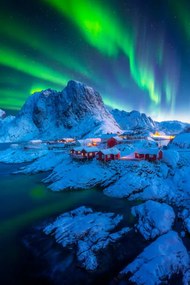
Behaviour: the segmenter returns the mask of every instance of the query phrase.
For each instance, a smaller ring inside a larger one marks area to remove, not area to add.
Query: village
[[[23,144],[24,151],[43,149],[41,148],[46,148],[55,152],[68,152],[73,160],[84,161],[95,159],[102,162],[108,162],[112,160],[140,160],[155,161],[163,159],[163,149],[167,147],[168,143],[173,140],[175,136],[168,135],[161,133],[157,132],[148,134],[144,133],[138,134],[134,132],[127,131],[120,134],[105,134],[100,137],[87,138],[83,139],[67,138],[62,138],[57,140],[47,141],[36,140],[32,140],[27,143]],[[129,146],[131,145],[136,146],[135,150],[128,153],[122,152],[122,147]],[[17,144],[12,144],[11,147],[17,147]]]

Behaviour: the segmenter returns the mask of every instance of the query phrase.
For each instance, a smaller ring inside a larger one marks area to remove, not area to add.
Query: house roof
[[[111,154],[116,155],[120,153],[120,151],[116,148],[109,148],[107,149],[103,149],[98,152],[100,152],[104,154],[105,155],[110,155]]]
[[[123,141],[123,138],[122,138],[118,136],[113,136],[108,139],[115,139],[117,141]]]
[[[70,150],[78,151],[82,151],[83,147],[75,147]]]
[[[89,143],[95,142],[98,143],[96,142],[101,142],[101,138],[86,138],[88,139],[78,140],[78,141],[81,145],[85,145]]]
[[[87,138],[85,139],[89,142],[101,142],[101,138],[97,137],[93,137],[95,138]]]
[[[84,147],[81,149],[88,153],[93,152],[98,152],[99,150],[99,148],[95,147]]]
[[[77,147],[70,149],[76,151],[80,151],[81,152],[83,150],[88,153],[93,152],[98,152],[99,150],[99,148],[95,147],[79,146],[81,147]]]
[[[134,152],[141,154],[146,154],[157,155],[159,153],[160,149],[156,148],[150,148],[146,149],[141,149]]]
[[[72,141],[76,140],[73,138],[60,138],[59,140]]]

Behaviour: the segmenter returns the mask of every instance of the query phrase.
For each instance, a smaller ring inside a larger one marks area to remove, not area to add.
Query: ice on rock
[[[87,270],[92,271],[96,270],[98,266],[98,262],[97,255],[100,250],[104,249],[111,243],[115,242],[128,233],[130,229],[127,226],[118,231],[114,231],[121,221],[123,217],[121,215],[117,215],[112,213],[93,212],[92,208],[87,208],[84,206],[80,207],[75,210],[65,213],[57,218],[52,224],[47,225],[44,229],[44,234],[54,236],[56,242],[60,244],[64,248],[68,247],[72,248],[76,250],[76,255],[81,267],[85,268]]]
[[[130,274],[132,275],[129,280],[134,283],[140,285],[148,284],[149,285],[161,284],[171,278],[172,274],[182,274],[184,277],[184,284],[187,285],[186,281],[187,281],[189,277],[187,273],[189,270],[190,262],[188,253],[177,233],[173,231],[171,231],[158,238],[151,244],[147,247],[144,250],[137,258],[120,272],[120,276],[125,277],[125,275]]]
[[[150,200],[140,205],[132,207],[132,214],[138,218],[138,221],[137,228],[144,238],[148,240],[148,239],[152,239],[171,230],[171,228],[174,222],[175,218],[175,214],[171,206],[168,205],[164,203],[155,202]]]

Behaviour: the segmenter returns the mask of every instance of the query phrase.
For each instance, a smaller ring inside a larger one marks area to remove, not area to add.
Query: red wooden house
[[[72,148],[70,151],[70,154],[74,156],[75,155],[81,155],[81,150],[82,152],[83,147],[74,147],[76,148]]]
[[[163,155],[163,154],[162,150],[158,149],[141,149],[143,150],[139,150],[135,152],[135,158],[145,160],[154,161],[162,159]]]
[[[70,154],[75,158],[82,159],[91,159],[95,157],[99,150],[97,147],[78,147],[74,148],[70,150]]]
[[[116,137],[112,137],[107,140],[107,147],[110,148],[114,147],[115,145],[120,144],[122,143],[123,139],[118,136],[114,136]]]
[[[81,152],[83,156],[84,157],[88,159],[91,159],[95,157],[99,150],[97,147],[84,147],[82,151]]]
[[[118,160],[120,157],[120,151],[116,148],[110,148],[108,149],[104,149],[99,151],[96,156],[97,158],[97,160],[103,161]]]

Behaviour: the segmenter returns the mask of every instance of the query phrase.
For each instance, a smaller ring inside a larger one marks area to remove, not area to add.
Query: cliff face
[[[74,81],[69,81],[66,87],[60,92],[49,89],[35,93],[31,96],[28,99],[16,117],[11,123],[7,125],[0,139],[2,141],[20,141],[35,138],[51,139],[55,138],[59,138],[63,136],[76,136],[80,137],[92,135],[99,135],[103,133],[120,131],[120,128],[113,117],[106,109],[99,93],[92,88],[82,83]]]

